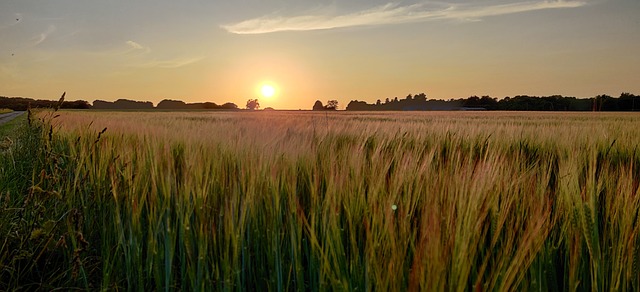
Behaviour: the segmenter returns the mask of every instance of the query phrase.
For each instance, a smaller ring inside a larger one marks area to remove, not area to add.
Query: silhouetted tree
[[[347,104],[346,110],[355,111],[365,111],[376,110],[375,107],[377,106],[368,104],[367,103],[363,101],[351,100],[348,105]]]
[[[416,95],[413,97],[414,100],[419,101],[426,101],[427,99],[427,97],[425,93],[421,93]]]
[[[390,99],[388,98],[385,99],[385,104],[389,104],[390,103]]]
[[[206,102],[201,104],[201,107],[205,109],[216,109],[220,107],[216,104],[212,102]]]
[[[600,102],[599,106],[598,111],[617,111],[618,109],[617,100],[612,97],[608,95],[600,95],[596,97]]]
[[[238,108],[238,106],[234,103],[228,102],[219,107],[222,109],[233,110],[237,110]]]
[[[381,101],[379,98],[376,102],[376,105],[381,105]]]
[[[62,108],[67,109],[89,109],[92,107],[91,106],[87,101],[83,100],[78,100],[74,101],[64,102],[63,101]]]
[[[468,98],[467,98],[465,102],[462,104],[466,107],[478,107],[479,105],[480,98],[476,96],[472,96]]]
[[[320,110],[324,110],[324,107],[321,101],[319,100],[317,100],[313,106],[312,110],[316,111]]]
[[[178,100],[174,100],[166,99],[158,103],[156,107],[158,109],[187,109],[188,107],[186,103],[182,101]]]
[[[481,97],[479,101],[479,106],[488,110],[495,110],[497,106],[497,99],[484,95],[486,96]]]
[[[97,100],[93,102],[93,108],[96,109],[154,109],[153,103],[146,101],[145,102],[125,99],[119,99],[114,102],[103,101],[101,100]]]
[[[330,100],[327,102],[327,106],[326,104],[325,109],[330,110],[337,110],[338,108],[338,101],[336,100]]]
[[[622,92],[619,98],[619,106],[621,110],[625,110],[636,111],[640,105],[640,96],[637,96],[626,92]]]
[[[260,105],[258,99],[250,99],[247,101],[246,108],[247,109],[252,110],[256,110],[260,108]]]

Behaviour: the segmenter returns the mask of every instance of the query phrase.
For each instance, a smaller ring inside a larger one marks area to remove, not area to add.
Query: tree
[[[427,99],[427,97],[425,93],[421,93],[413,96],[414,100],[422,101],[426,101]]]
[[[471,96],[465,100],[464,105],[466,107],[479,107],[480,105],[480,99],[479,97],[474,95],[475,96]]]
[[[228,102],[224,104],[219,108],[224,109],[229,109],[234,110],[238,109],[238,106],[236,104],[229,102]]]
[[[312,110],[316,111],[320,110],[324,110],[324,107],[321,101],[319,100],[317,100],[313,106]]]
[[[376,105],[381,105],[381,101],[379,98],[376,102]]]
[[[337,110],[338,108],[338,101],[336,100],[330,100],[327,102],[327,106],[326,104],[325,109],[330,110]]]
[[[246,107],[247,109],[252,110],[256,110],[260,108],[260,105],[258,99],[249,99],[247,102]]]

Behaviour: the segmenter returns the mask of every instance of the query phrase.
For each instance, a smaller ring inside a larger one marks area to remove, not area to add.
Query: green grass
[[[3,114],[13,112],[13,110],[9,109],[0,108],[0,114]]]
[[[456,290],[640,290],[639,188],[640,176],[640,118],[632,114],[466,113],[320,113],[114,113],[84,111],[40,114],[44,119],[18,141],[30,141],[23,154],[2,155],[3,162],[33,160],[20,168],[4,170],[0,182],[19,181],[23,183],[0,191],[6,203],[0,219],[0,232],[7,235],[0,253],[3,262],[0,290],[65,287],[138,290]]]
[[[21,131],[21,126],[25,124],[26,124],[27,117],[26,115],[22,115],[6,123],[0,125],[0,138],[13,137],[15,137],[17,132]],[[0,112],[2,111],[1,109]]]

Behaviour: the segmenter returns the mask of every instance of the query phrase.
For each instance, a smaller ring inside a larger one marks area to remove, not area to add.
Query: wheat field
[[[86,289],[162,290],[347,290],[352,291],[581,290],[640,290],[640,115],[627,113],[419,112],[415,113],[207,112],[118,112],[64,111],[39,113],[30,120],[29,135],[14,144],[23,146],[2,153],[2,179],[20,182],[0,189],[2,208],[0,231],[8,235],[0,250],[2,264],[0,289],[75,287]]]

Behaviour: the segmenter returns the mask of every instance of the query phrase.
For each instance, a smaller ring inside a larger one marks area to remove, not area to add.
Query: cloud
[[[497,4],[485,6],[474,4],[421,3],[409,5],[387,4],[370,9],[339,15],[313,14],[286,17],[274,15],[270,15],[221,26],[226,31],[236,34],[260,34],[284,31],[303,31],[320,30],[361,26],[370,26],[390,24],[421,22],[435,20],[451,20],[476,21],[486,17],[548,9],[573,8],[584,6],[586,2],[577,0],[543,1],[538,0],[505,4]]]
[[[151,48],[133,40],[128,40],[124,42],[127,48],[123,50],[122,45],[115,49],[111,49],[97,53],[97,55],[114,57],[126,62],[123,66],[138,68],[165,68],[170,69],[183,67],[197,62],[203,59],[203,57],[196,57],[180,56],[176,55],[172,56],[166,56],[157,58],[153,56],[158,54],[159,50],[155,50],[152,54]]]
[[[144,47],[138,43],[137,43],[133,41],[129,40],[130,41],[126,41],[126,44],[133,48],[134,49],[144,49]]]
[[[32,44],[35,45],[33,46],[38,45],[46,40],[52,33],[56,31],[56,26],[54,25],[49,25],[47,29],[42,33],[40,35],[36,36],[33,39],[36,41]]]
[[[128,52],[135,51],[140,51],[143,53],[148,53],[152,50],[148,47],[146,47],[134,41],[130,40],[129,40],[125,42],[130,48],[128,51]]]
[[[195,57],[193,58],[179,58],[168,60],[156,60],[144,63],[137,65],[133,65],[134,67],[149,68],[177,68],[185,66],[201,61],[204,57]]]

